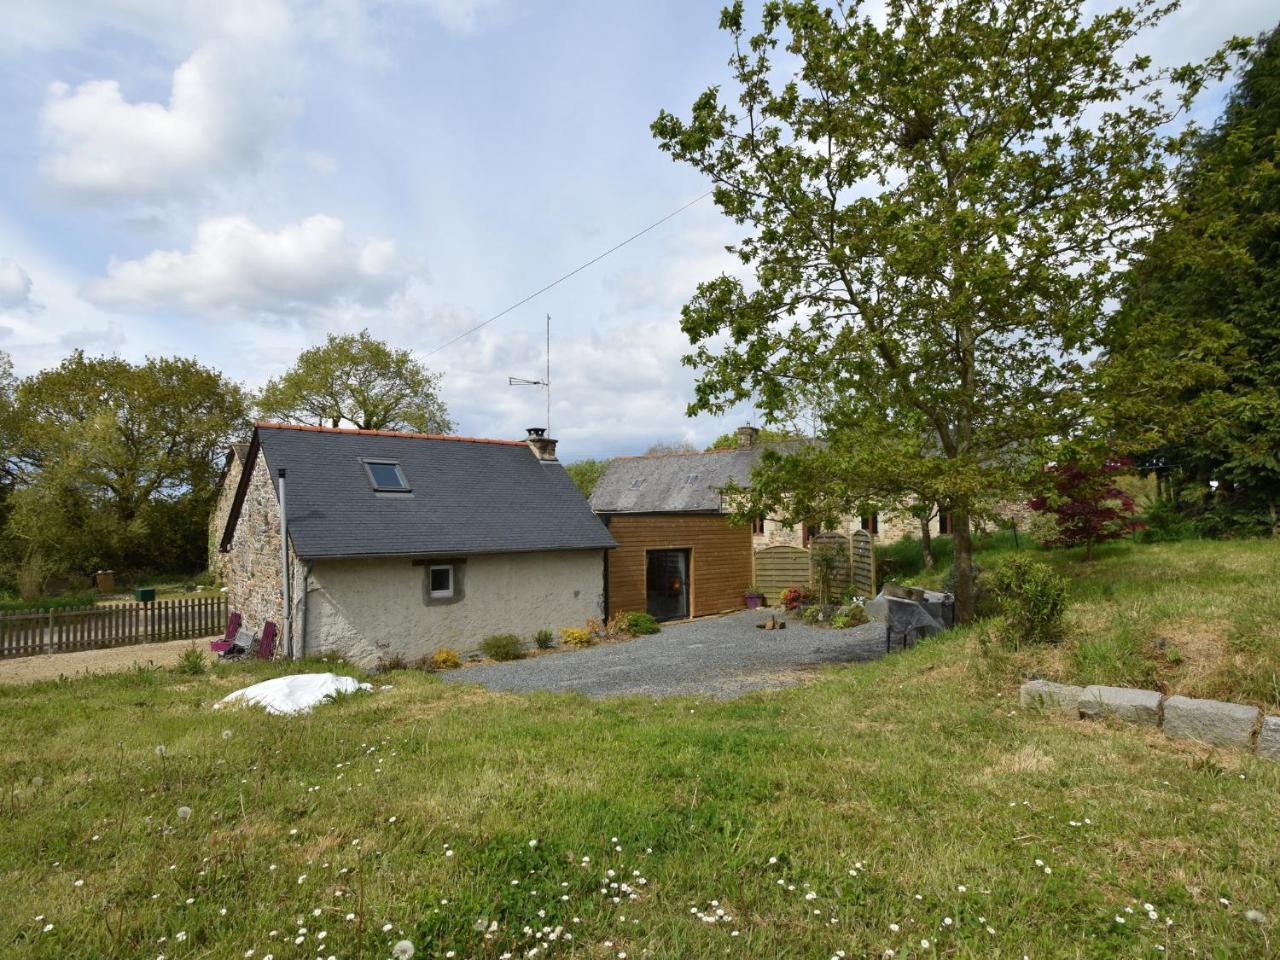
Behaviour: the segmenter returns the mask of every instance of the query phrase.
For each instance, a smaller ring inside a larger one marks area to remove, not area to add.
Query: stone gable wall
[[[274,621],[282,631],[284,625],[280,547],[280,512],[265,456],[259,455],[254,468],[229,552],[222,556],[222,572],[230,609],[242,614],[245,629],[260,635],[266,620]],[[291,548],[291,595],[296,598],[301,580],[301,568]]]
[[[208,569],[218,581],[225,582],[224,570],[228,554],[220,553],[220,544],[241,474],[243,461],[233,452],[210,517],[208,540]]]

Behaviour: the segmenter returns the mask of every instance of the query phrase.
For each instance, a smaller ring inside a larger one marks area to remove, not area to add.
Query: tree
[[[1125,284],[1121,309],[1110,319],[1104,340],[1107,355],[1102,367],[1113,428],[1141,464],[1156,471],[1165,500],[1176,504],[1189,487],[1191,509],[1208,508],[1212,481],[1219,485],[1218,499],[1238,504],[1242,515],[1267,516],[1264,526],[1280,530],[1280,323],[1280,42],[1279,27],[1257,40],[1219,124],[1193,144],[1193,160],[1181,181],[1179,203],[1169,223],[1151,239]]]
[[[1051,488],[1049,493],[1033,498],[1029,504],[1034,511],[1054,517],[1055,534],[1044,543],[1051,546],[1085,546],[1087,560],[1092,560],[1094,544],[1124,536],[1132,531],[1136,522],[1136,506],[1131,496],[1114,482],[1115,475],[1132,469],[1132,464],[1127,460],[1105,459],[1101,463],[1092,464],[1076,461],[1048,467],[1047,472]]]
[[[585,497],[589,498],[599,480],[609,465],[609,461],[600,459],[586,459],[574,463],[566,464],[564,468]]]
[[[48,568],[89,572],[98,566],[198,569],[204,564],[205,529],[223,454],[231,441],[243,437],[248,429],[248,402],[241,388],[189,358],[152,358],[137,366],[118,358],[89,358],[78,350],[57,367],[21,381],[15,394],[19,429],[18,486],[7,528],[29,558],[37,554]]]
[[[309,422],[337,427],[346,422],[360,429],[383,430],[406,430],[425,433],[447,433],[454,427],[438,394],[440,377],[415,360],[411,350],[393,348],[362,330],[358,334],[328,335],[325,344],[305,350],[285,374],[268,382],[257,399],[258,408],[264,418],[290,422]]]
[[[765,4],[761,31],[748,36],[740,1],[723,12],[720,25],[732,36],[736,106],[713,86],[698,98],[687,121],[662,111],[652,128],[663,149],[713,180],[715,202],[745,234],[732,249],[754,276],[750,286],[727,274],[702,283],[681,316],[693,348],[686,362],[700,371],[690,412],[721,412],[748,398],[770,420],[782,419],[800,401],[822,411],[824,443],[783,456],[764,452],[746,509],[779,509],[793,519],[839,515],[869,501],[894,502],[925,490],[952,510],[958,620],[974,618],[971,519],[986,499],[1015,495],[1053,437],[1071,436],[1082,424],[1088,354],[1096,346],[1101,316],[1117,290],[1117,276],[1139,239],[1159,221],[1188,132],[1174,129],[1193,96],[1228,66],[1226,51],[1202,65],[1162,71],[1126,48],[1168,12],[1153,0],[1088,18],[1082,0],[887,0],[883,26],[861,14],[860,0],[826,9],[806,0]]]

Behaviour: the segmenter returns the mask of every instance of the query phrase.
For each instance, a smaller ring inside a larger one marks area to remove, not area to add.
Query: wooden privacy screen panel
[[[205,637],[223,634],[228,616],[227,599],[220,596],[179,599],[142,603],[107,604],[86,608],[24,611],[0,614],[0,658],[17,657],[103,648],[142,643]]]
[[[790,586],[808,587],[810,583],[810,558],[808,550],[786,545],[776,545],[763,548],[755,552],[755,584],[764,596],[768,605],[776,605],[783,591]]]
[[[851,571],[851,582],[856,592],[865,597],[873,597],[876,593],[876,577],[874,547],[874,538],[868,531],[858,530],[853,533],[850,539]]]

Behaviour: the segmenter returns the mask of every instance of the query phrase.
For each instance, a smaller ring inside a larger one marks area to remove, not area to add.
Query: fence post
[[[47,629],[44,646],[46,654],[52,654],[54,651],[54,622],[55,616],[54,609],[51,607],[48,612],[48,620]]]

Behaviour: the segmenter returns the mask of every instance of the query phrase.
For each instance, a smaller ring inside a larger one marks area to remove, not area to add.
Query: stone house
[[[223,580],[225,561],[228,555],[220,551],[219,547],[240,478],[242,468],[249,449],[249,443],[233,443],[227,450],[218,485],[218,495],[210,515],[208,538],[209,571],[219,583]]]
[[[616,544],[555,457],[556,442],[532,430],[528,440],[514,441],[259,423],[245,452],[219,540],[220,566],[231,606],[255,632],[269,619],[282,627],[280,652],[292,656],[335,653],[364,666],[393,655],[415,660],[443,647],[469,653],[487,636],[510,632],[528,638],[538,630],[576,626],[603,615],[605,556]],[[288,548],[287,607],[281,540],[281,501]]]

